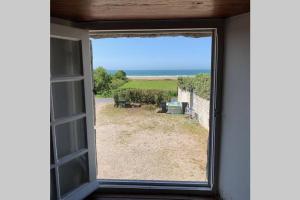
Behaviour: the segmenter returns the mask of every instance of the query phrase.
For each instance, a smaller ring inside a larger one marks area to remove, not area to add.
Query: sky
[[[174,37],[139,38],[116,38],[92,39],[93,57],[93,67],[102,66],[108,70],[116,70],[120,69],[127,70],[163,70],[196,69],[210,69],[211,57],[211,37],[195,38],[179,36]]]

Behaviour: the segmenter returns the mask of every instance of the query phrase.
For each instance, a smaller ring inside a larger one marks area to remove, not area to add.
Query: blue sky
[[[176,37],[167,37],[145,38],[116,38],[96,39],[92,39],[93,53],[93,67],[102,66],[109,70],[115,70],[119,69],[128,70],[139,70],[143,69],[162,70],[175,69],[173,70],[184,69],[210,69],[211,57],[211,37],[194,38],[178,36]]]

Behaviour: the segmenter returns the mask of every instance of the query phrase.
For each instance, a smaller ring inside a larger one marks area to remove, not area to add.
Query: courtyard
[[[206,171],[207,165],[207,157],[208,131],[199,124],[198,121],[190,119],[184,115],[173,115],[157,112],[157,107],[153,105],[145,105],[135,108],[120,108],[114,107],[113,99],[100,99],[96,98],[96,140],[98,173],[97,178],[102,179],[119,179],[142,180],[186,181],[207,181]]]

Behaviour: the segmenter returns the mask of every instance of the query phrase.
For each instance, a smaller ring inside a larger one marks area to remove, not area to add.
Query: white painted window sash
[[[84,91],[85,113],[78,114],[73,116],[52,120],[51,125],[52,131],[52,135],[54,154],[54,162],[56,163],[50,165],[50,169],[54,169],[55,171],[57,198],[60,199],[66,199],[70,200],[81,199],[85,197],[98,188],[98,183],[96,180],[96,172],[95,141],[94,119],[93,110],[93,102],[91,62],[89,34],[87,30],[80,29],[66,26],[65,25],[51,24],[51,38],[57,38],[75,41],[81,41],[82,50],[82,54],[83,76],[68,76],[52,78],[50,80],[50,84],[61,82],[79,81],[83,81],[84,85]],[[78,151],[58,159],[56,147],[55,128],[57,125],[77,120],[80,119],[86,119],[86,127],[87,149],[82,149]],[[75,158],[85,154],[88,153],[89,177],[89,182],[80,186],[64,196],[65,197],[60,197],[59,173],[58,170],[59,166],[72,160]],[[51,118],[54,119],[54,114],[52,96],[52,89],[50,89],[51,107]]]

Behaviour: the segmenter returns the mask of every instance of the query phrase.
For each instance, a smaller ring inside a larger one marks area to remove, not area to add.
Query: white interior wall
[[[219,181],[219,190],[222,198],[228,200],[250,200],[250,14],[245,14],[236,16],[226,19],[225,26],[224,63],[224,77],[223,100],[222,126],[221,137],[220,168]]]

